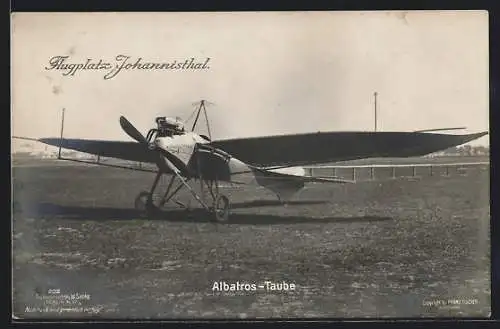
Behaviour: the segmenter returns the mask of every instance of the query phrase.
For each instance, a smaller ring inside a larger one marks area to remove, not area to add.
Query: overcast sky
[[[488,12],[363,12],[211,13],[19,13],[12,15],[12,135],[42,137],[59,136],[61,109],[66,108],[65,137],[103,139],[130,140],[121,130],[118,119],[123,114],[144,133],[153,126],[156,115],[188,117],[194,108],[192,103],[204,98],[216,104],[208,108],[213,138],[225,138],[319,131],[352,130],[373,130],[373,92],[378,91],[379,129],[387,131],[408,131],[432,128],[466,126],[465,133],[489,130],[488,51]],[[53,56],[68,56],[67,63],[84,63],[90,58],[94,64],[101,60],[116,65],[116,55],[128,55],[132,64],[141,56],[143,62],[168,63],[192,58],[203,63],[209,57],[208,70],[123,70],[111,79],[103,79],[108,70],[79,71],[73,76],[62,76],[63,70],[45,70]],[[475,144],[487,145],[489,138],[485,137]]]

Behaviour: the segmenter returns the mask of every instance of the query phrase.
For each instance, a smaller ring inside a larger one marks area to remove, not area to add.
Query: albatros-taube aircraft
[[[205,101],[201,101],[195,111],[196,115],[191,130],[187,132],[182,121],[165,117],[156,117],[156,128],[150,129],[146,136],[142,135],[125,117],[121,116],[119,120],[122,130],[135,141],[114,141],[79,139],[58,138],[45,138],[35,139],[23,137],[12,137],[33,140],[61,148],[83,152],[99,156],[146,163],[156,164],[156,176],[149,192],[140,192],[135,201],[135,206],[150,215],[163,206],[183,187],[187,188],[204,209],[213,214],[213,221],[224,222],[228,220],[230,208],[229,198],[219,192],[219,182],[228,182],[234,184],[257,184],[274,192],[280,200],[288,200],[308,182],[339,183],[354,183],[354,181],[333,177],[313,177],[307,174],[302,166],[366,158],[421,156],[455,146],[460,145],[484,136],[487,132],[462,135],[428,133],[434,130],[410,132],[324,132],[217,140],[211,140]],[[172,176],[163,196],[156,205],[153,201],[153,194],[163,174]],[[203,110],[209,136],[197,134],[194,130]],[[189,184],[190,180],[199,180],[201,188],[200,196]],[[210,191],[211,201],[206,201],[203,185]],[[116,166],[122,168],[146,171],[152,170]],[[176,178],[180,183],[176,188],[171,189]],[[175,201],[179,205],[186,207],[181,202]]]

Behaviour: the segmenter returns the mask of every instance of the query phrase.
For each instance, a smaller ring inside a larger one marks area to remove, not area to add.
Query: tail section
[[[304,184],[309,182],[332,183],[356,183],[353,181],[347,180],[335,177],[323,178],[310,176],[306,175],[306,171],[301,167],[294,167],[271,169],[257,168],[253,167],[255,178],[258,184],[268,189],[276,194],[280,200],[285,202],[288,201],[306,185]]]

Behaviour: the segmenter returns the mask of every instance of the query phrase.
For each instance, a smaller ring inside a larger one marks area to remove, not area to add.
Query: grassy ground
[[[14,167],[14,314],[23,318],[34,317],[178,318],[335,317],[487,316],[490,310],[489,211],[489,177],[487,168],[469,170],[465,175],[439,176],[366,182],[353,185],[308,185],[287,208],[277,204],[272,194],[261,188],[226,188],[234,206],[230,224],[212,224],[204,213],[195,211],[189,216],[177,210],[168,210],[156,220],[144,220],[133,208],[133,201],[138,192],[149,188],[153,178],[151,174],[96,167],[74,166]],[[211,291],[215,281],[258,283],[267,280],[297,284],[294,292],[272,292],[264,291],[224,293]],[[59,288],[62,294],[87,293],[90,300],[68,301],[46,296],[51,288]],[[189,200],[188,195],[182,194],[180,200]],[[461,306],[450,300],[462,300]]]

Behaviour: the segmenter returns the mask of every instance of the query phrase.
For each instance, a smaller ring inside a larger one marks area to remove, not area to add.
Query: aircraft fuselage
[[[240,183],[251,183],[254,178],[253,172],[250,167],[241,161],[231,156],[225,152],[210,146],[210,142],[193,132],[189,132],[182,135],[177,135],[165,137],[159,137],[155,139],[154,145],[164,151],[163,157],[176,167],[186,177],[202,178],[208,180],[218,180],[231,182],[235,176],[249,176]]]

